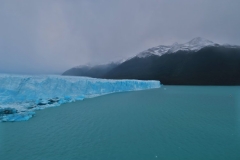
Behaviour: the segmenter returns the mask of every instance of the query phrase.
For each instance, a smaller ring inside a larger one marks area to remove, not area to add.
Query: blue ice
[[[32,76],[12,75],[8,75],[4,74],[0,76],[0,121],[24,121],[29,119],[35,115],[34,111],[50,107],[55,107],[60,105],[64,103],[72,102],[78,100],[82,100],[86,98],[90,98],[111,93],[120,92],[142,90],[146,89],[159,88],[161,83],[158,81],[125,80],[113,80],[99,79],[84,77],[53,76]]]

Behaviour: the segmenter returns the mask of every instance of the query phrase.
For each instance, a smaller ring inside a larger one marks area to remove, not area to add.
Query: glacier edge
[[[51,107],[55,107],[65,103],[72,102],[78,100],[82,100],[86,98],[90,98],[98,96],[117,92],[134,91],[147,89],[158,88],[161,86],[160,81],[152,81],[130,80],[111,80],[82,77],[56,76],[33,76],[11,75],[0,75],[0,121],[4,122],[11,121],[24,121],[29,119],[35,115],[35,111]]]

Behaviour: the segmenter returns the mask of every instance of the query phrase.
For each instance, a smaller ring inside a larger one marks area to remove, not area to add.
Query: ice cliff
[[[46,108],[58,106],[64,103],[71,102],[78,100],[82,100],[85,98],[89,98],[111,93],[117,92],[132,91],[156,88],[160,87],[160,81],[151,81],[129,80],[112,80],[98,79],[83,77],[52,76],[32,76],[10,75],[0,75],[0,121],[22,121],[30,119],[36,112],[33,111]]]

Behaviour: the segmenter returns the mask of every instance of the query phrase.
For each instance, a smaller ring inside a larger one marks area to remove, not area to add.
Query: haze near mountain
[[[183,43],[195,37],[201,36],[221,44],[225,43],[236,44],[240,44],[240,20],[239,18],[240,12],[239,8],[240,4],[240,0],[220,0],[216,1],[202,0],[141,0],[112,0],[105,1],[81,0],[77,1],[59,0],[43,0],[39,1],[25,0],[1,0],[0,5],[0,72],[11,73],[43,74],[44,73],[59,73],[72,67],[89,63],[100,64],[124,58],[131,57],[140,52],[146,49],[160,44],[165,45],[170,45],[176,42]]]

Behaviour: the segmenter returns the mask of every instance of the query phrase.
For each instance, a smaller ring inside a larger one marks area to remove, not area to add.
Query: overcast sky
[[[90,63],[103,63],[114,60],[130,57],[144,50],[161,44],[170,45],[175,42],[183,43],[188,41],[195,37],[202,37],[218,43],[240,44],[240,0],[37,0],[0,0],[0,73],[49,74],[60,73],[74,66]]]

